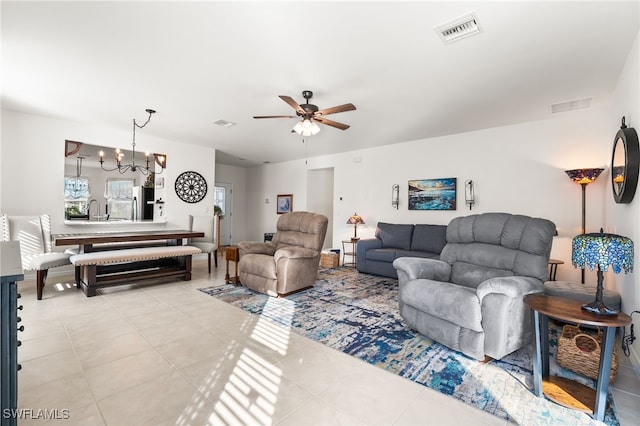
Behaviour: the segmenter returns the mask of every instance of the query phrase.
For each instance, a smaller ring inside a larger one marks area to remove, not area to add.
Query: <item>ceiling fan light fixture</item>
[[[303,136],[310,136],[315,135],[320,132],[320,128],[316,122],[306,118],[296,124],[293,129],[295,132]]]
[[[316,121],[312,122],[310,127],[309,128],[311,135],[315,135],[320,132],[320,128],[316,122],[314,122]]]

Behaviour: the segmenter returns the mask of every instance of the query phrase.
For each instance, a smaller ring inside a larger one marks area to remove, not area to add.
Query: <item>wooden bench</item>
[[[96,289],[138,281],[166,277],[181,277],[186,281],[191,280],[192,255],[201,253],[201,250],[194,246],[174,246],[144,247],[90,252],[77,254],[70,257],[71,263],[75,265],[79,272],[76,276],[76,284],[89,297],[96,295]]]

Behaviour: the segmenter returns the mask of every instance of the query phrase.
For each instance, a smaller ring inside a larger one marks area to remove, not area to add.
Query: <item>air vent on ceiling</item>
[[[551,105],[551,109],[552,113],[557,113],[586,108],[589,108],[591,103],[592,98],[585,98],[582,99],[565,102],[554,104]]]
[[[482,29],[479,23],[475,11],[453,20],[435,27],[434,28],[444,43],[447,44],[481,33]]]
[[[216,121],[213,123],[222,127],[226,127],[227,128],[232,127],[236,125],[236,123],[221,119]]]

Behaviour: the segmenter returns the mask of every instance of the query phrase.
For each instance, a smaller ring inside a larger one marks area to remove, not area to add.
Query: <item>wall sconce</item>
[[[399,209],[399,186],[398,184],[394,184],[393,186],[392,184],[392,207]]]
[[[465,182],[465,203],[467,206],[468,204],[470,211],[475,203],[474,187],[474,183],[472,180],[468,180],[466,181]]]

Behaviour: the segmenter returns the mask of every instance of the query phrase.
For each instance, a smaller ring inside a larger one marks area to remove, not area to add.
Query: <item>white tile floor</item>
[[[212,275],[207,275],[206,260],[194,260],[193,280],[189,282],[179,281],[155,285],[126,286],[105,290],[102,295],[88,298],[71,286],[73,275],[49,275],[43,301],[36,301],[34,280],[23,281],[19,287],[24,308],[20,313],[26,330],[18,336],[23,343],[18,351],[22,369],[19,373],[19,408],[31,409],[33,414],[24,416],[19,425],[192,425],[225,424],[330,425],[409,424],[502,424],[506,422],[441,394],[271,324],[195,290],[199,288],[223,284],[223,262]],[[640,387],[635,371],[622,358],[615,396],[623,424],[636,424]],[[67,419],[46,421],[38,417],[38,409],[47,409]]]

